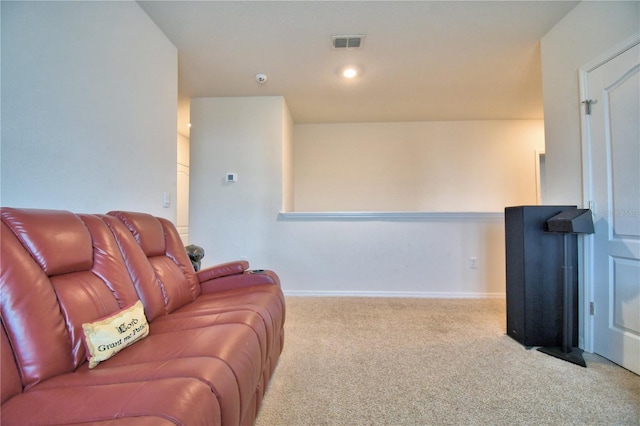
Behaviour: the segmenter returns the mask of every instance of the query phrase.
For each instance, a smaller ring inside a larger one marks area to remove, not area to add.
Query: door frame
[[[588,74],[592,71],[640,43],[640,33],[636,33],[629,38],[619,43],[583,66],[579,68],[580,103],[582,162],[583,176],[582,180],[583,192],[583,205],[593,209],[593,181],[591,140],[590,127],[590,117],[584,113],[582,102],[590,98],[587,90]],[[590,312],[590,303],[594,301],[594,264],[593,260],[594,252],[594,235],[590,234],[579,240],[579,253],[581,264],[578,271],[580,280],[584,283],[581,301],[581,310],[582,316],[581,320],[584,325],[583,335],[580,339],[580,347],[588,352],[594,352],[594,317]],[[595,206],[596,210],[604,206]]]
[[[535,159],[535,163],[536,195],[536,201],[537,205],[543,205],[543,194],[544,186],[542,185],[544,177],[540,166],[543,158],[545,158],[546,154],[544,150],[534,150]]]

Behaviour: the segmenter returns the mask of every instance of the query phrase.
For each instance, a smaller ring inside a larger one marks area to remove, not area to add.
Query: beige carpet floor
[[[532,350],[528,350],[505,334],[505,300],[288,297],[284,350],[264,399],[256,426],[301,425],[640,425],[640,377],[596,355],[585,353],[586,369]]]

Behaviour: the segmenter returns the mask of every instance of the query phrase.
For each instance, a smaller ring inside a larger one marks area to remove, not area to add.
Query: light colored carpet
[[[505,300],[442,299],[339,298],[288,297],[284,350],[266,394],[257,421],[256,426],[301,425],[617,425],[640,425],[640,377],[596,355],[585,353],[586,369],[533,350],[528,350],[505,334]]]

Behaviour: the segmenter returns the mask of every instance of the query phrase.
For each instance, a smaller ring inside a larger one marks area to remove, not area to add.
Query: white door
[[[189,244],[189,195],[189,167],[182,164],[177,164],[177,204],[176,227],[179,233],[183,243],[185,245]]]
[[[640,45],[637,44],[612,59],[583,75],[583,92],[591,102],[591,115],[586,115],[586,104],[583,111],[591,154],[587,164],[591,170],[591,195],[593,203],[595,228],[591,249],[593,309],[593,351],[640,375]]]
[[[176,226],[184,245],[189,245],[189,239],[189,174],[190,170],[189,163],[189,139],[182,134],[178,134],[177,161],[177,196],[176,205],[177,209],[176,222]]]

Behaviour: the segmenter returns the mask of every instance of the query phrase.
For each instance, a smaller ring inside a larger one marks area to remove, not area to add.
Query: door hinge
[[[587,115],[591,115],[592,113],[592,105],[594,105],[598,103],[598,101],[594,99],[590,99],[580,102],[584,104],[585,104],[585,114]]]
[[[594,302],[590,302],[589,305],[589,314],[592,316],[596,315],[595,314],[595,306]]]

